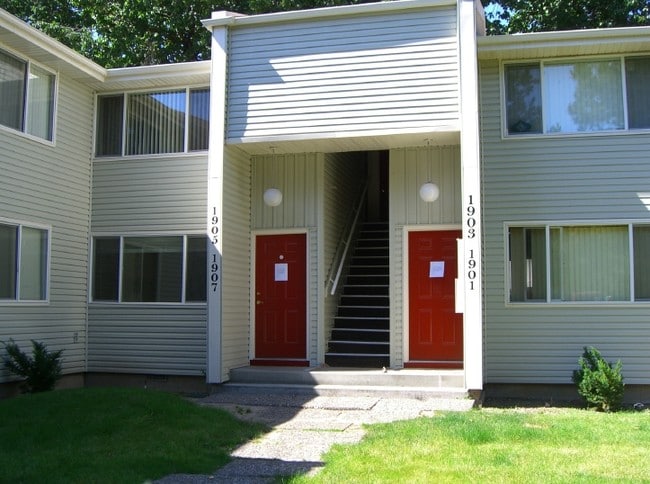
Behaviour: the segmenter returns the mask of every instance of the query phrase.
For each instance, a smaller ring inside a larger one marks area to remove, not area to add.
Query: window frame
[[[50,293],[51,287],[50,283],[51,273],[52,230],[52,226],[35,223],[25,222],[10,219],[0,218],[0,225],[15,227],[19,230],[16,241],[15,268],[14,279],[16,294],[15,298],[0,298],[0,306],[21,304],[36,305],[48,305],[50,301]],[[44,285],[43,286],[44,297],[41,299],[21,299],[20,295],[21,289],[21,276],[20,272],[22,252],[22,232],[23,228],[34,229],[46,232],[46,240],[44,272],[42,275]]]
[[[632,305],[639,306],[650,306],[650,299],[636,299],[635,288],[634,227],[650,227],[650,222],[646,220],[625,220],[603,220],[533,221],[522,222],[516,221],[508,221],[503,223],[504,257],[504,303],[506,307],[528,308],[537,307],[545,307],[604,306]],[[587,300],[565,301],[552,298],[552,284],[550,232],[552,228],[577,227],[618,227],[624,226],[627,230],[629,257],[629,287],[630,295],[628,300]],[[545,233],[546,294],[545,300],[540,299],[527,301],[512,301],[510,296],[511,286],[511,279],[510,242],[509,233],[511,228],[531,228],[544,229]]]
[[[95,112],[93,124],[93,160],[99,161],[124,158],[133,159],[160,157],[189,156],[206,153],[208,148],[197,150],[190,150],[190,131],[191,95],[192,91],[207,90],[211,97],[210,86],[205,84],[188,85],[154,88],[120,91],[110,91],[95,94]],[[156,93],[168,93],[185,91],[185,105],[183,135],[183,151],[143,154],[126,154],[128,125],[128,108],[129,96]],[[98,139],[97,132],[99,121],[99,100],[103,97],[122,97],[121,127],[120,132],[121,139],[120,154],[97,155],[97,143]],[[208,114],[210,114],[210,103],[208,103]],[[209,143],[209,128],[207,142]]]
[[[199,306],[207,304],[207,278],[206,282],[206,301],[187,301],[187,292],[188,246],[188,238],[197,237],[206,238],[206,252],[205,267],[207,272],[207,234],[197,232],[183,232],[141,233],[94,233],[91,237],[89,272],[89,281],[88,302],[92,304],[125,305],[136,305]],[[181,301],[123,301],[124,252],[124,239],[133,238],[162,238],[164,237],[178,237],[182,239],[182,262],[181,285]],[[114,238],[119,240],[118,249],[118,265],[117,269],[118,287],[117,300],[94,300],[95,251],[97,238]]]
[[[25,62],[25,83],[23,91],[22,106],[22,110],[23,116],[21,129],[14,128],[0,123],[0,130],[4,130],[30,139],[51,146],[55,145],[57,128],[58,95],[59,91],[59,73],[56,71],[40,63],[34,61],[1,44],[0,45],[0,51],[5,54],[21,62]],[[48,73],[53,78],[52,87],[52,94],[50,114],[51,132],[51,138],[46,138],[27,132],[29,111],[28,107],[29,95],[30,75],[32,66]]]
[[[628,102],[626,63],[627,59],[640,58],[650,58],[650,54],[642,53],[629,55],[620,54],[614,55],[600,55],[573,57],[541,58],[524,59],[500,62],[499,76],[500,90],[501,140],[513,140],[537,138],[542,138],[604,136],[616,136],[641,134],[649,132],[650,128],[630,128]],[[544,103],[547,91],[547,87],[544,82],[544,65],[574,64],[601,61],[620,61],[623,122],[623,128],[619,129],[584,131],[560,132],[545,131],[546,123],[546,116],[544,108]],[[507,77],[506,72],[509,66],[536,65],[540,68],[541,122],[542,132],[534,133],[510,133],[508,128],[507,109]]]

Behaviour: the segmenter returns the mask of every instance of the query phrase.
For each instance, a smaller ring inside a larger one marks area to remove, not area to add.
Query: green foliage
[[[650,25],[650,0],[539,0],[535,1],[523,0],[483,0],[483,5],[488,8],[487,22],[489,34],[495,34],[579,29],[592,28],[601,28],[646,25]]]
[[[61,377],[61,357],[63,350],[49,352],[45,344],[32,339],[32,355],[31,357],[24,353],[13,340],[9,340],[9,342],[4,344],[7,355],[2,357],[4,368],[16,375],[25,378],[25,380],[22,385],[23,390],[29,393],[35,393],[53,390],[56,383]]]
[[[622,375],[622,365],[620,359],[614,366],[603,358],[598,350],[592,347],[584,347],[583,355],[579,359],[579,369],[573,372],[572,380],[578,387],[578,392],[586,401],[589,406],[606,412],[619,410],[622,402],[624,391],[624,379]]]
[[[210,59],[210,34],[200,21],[209,18],[213,11],[225,10],[247,14],[262,13],[350,4],[365,3],[369,0],[179,0],[0,0],[0,7],[107,68],[170,63]]]

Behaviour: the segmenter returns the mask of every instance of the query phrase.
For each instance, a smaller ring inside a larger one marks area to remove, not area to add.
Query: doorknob
[[[258,305],[263,303],[263,301],[257,300],[256,301],[257,306]]]

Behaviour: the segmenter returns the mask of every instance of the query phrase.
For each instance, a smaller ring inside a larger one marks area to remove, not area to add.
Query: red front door
[[[256,279],[255,290],[255,358],[252,364],[306,364],[306,234],[282,234],[257,236],[256,241],[255,273]]]
[[[408,234],[409,308],[409,360],[406,366],[421,367],[462,368],[463,350],[462,315],[455,312],[455,280],[457,276],[457,239],[461,237],[461,230],[442,230],[438,231],[411,232]]]

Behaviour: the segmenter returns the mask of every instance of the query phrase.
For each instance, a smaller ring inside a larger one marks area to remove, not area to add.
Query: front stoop
[[[242,367],[231,370],[228,386],[255,387],[267,387],[271,389],[292,388],[300,388],[311,391],[319,395],[333,395],[347,394],[381,396],[399,396],[405,398],[467,398],[471,396],[464,386],[464,370],[442,370],[400,369],[374,370],[313,367],[307,368],[279,367]]]

